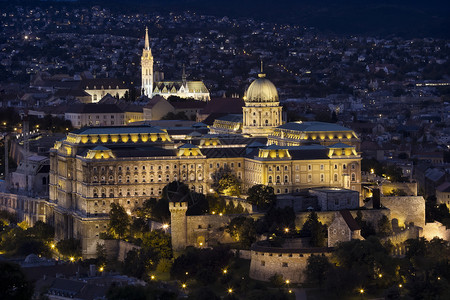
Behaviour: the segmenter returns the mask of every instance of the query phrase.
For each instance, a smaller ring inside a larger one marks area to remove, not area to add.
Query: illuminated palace
[[[164,185],[176,179],[187,184],[191,189],[201,193],[209,193],[212,182],[212,174],[221,168],[228,167],[241,179],[244,193],[251,186],[261,184],[273,186],[276,194],[294,193],[301,189],[319,187],[337,187],[360,191],[361,158],[358,152],[359,140],[353,131],[335,124],[312,122],[282,124],[281,110],[276,89],[268,79],[261,76],[246,91],[246,106],[243,110],[243,118],[236,115],[216,121],[207,135],[187,135],[186,140],[175,140],[168,130],[150,126],[97,127],[85,128],[69,133],[65,139],[56,143],[50,154],[50,186],[48,220],[54,220],[57,240],[72,237],[82,239],[83,257],[95,257],[96,245],[100,233],[106,230],[110,203],[119,203],[130,214],[148,198],[160,196]]]

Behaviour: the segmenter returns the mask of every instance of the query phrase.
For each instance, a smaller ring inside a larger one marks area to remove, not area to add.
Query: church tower
[[[247,90],[244,98],[245,104],[243,108],[243,126],[242,133],[254,136],[268,136],[273,130],[273,128],[282,125],[282,108],[280,105],[277,90],[273,83],[269,80],[265,78],[265,74],[263,73],[262,62],[261,65],[261,73],[257,75],[259,78],[252,82]]]
[[[141,59],[141,73],[142,83],[141,88],[143,91],[144,95],[149,96],[147,97],[152,97],[153,87],[153,58],[149,43],[148,28],[146,27],[145,41],[145,45],[143,51]]]

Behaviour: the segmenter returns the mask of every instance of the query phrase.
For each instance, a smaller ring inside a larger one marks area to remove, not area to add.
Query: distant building
[[[87,79],[83,80],[80,84],[81,89],[91,96],[91,102],[95,103],[99,102],[102,98],[108,94],[119,99],[124,97],[127,92],[129,91],[125,84],[125,82],[118,79],[108,78],[97,78],[95,79]]]
[[[11,184],[12,188],[18,191],[29,191],[39,195],[48,195],[49,173],[50,167],[50,163],[48,157],[42,156],[34,155],[29,157],[28,156],[28,160],[22,159],[17,168],[11,175]]]
[[[77,104],[69,107],[65,114],[65,119],[71,121],[73,128],[80,128],[86,126],[110,126],[125,125],[125,115],[123,111],[115,104],[98,104],[90,103],[88,104]]]
[[[436,188],[436,203],[437,205],[444,204],[448,207],[450,208],[450,182],[444,182]]]
[[[355,239],[364,239],[361,235],[361,229],[351,214],[348,210],[341,210],[335,213],[334,221],[329,225],[328,230],[328,247],[335,247],[338,243],[342,242],[346,242]]]

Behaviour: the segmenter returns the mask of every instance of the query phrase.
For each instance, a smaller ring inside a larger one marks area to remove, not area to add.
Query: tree
[[[106,248],[104,244],[97,243],[96,248],[96,253],[97,259],[100,265],[106,263],[107,259],[107,252]]]
[[[109,221],[109,231],[115,235],[117,235],[120,239],[127,233],[130,223],[130,218],[123,207],[118,204],[114,203],[111,204],[111,209],[109,215],[110,220]]]
[[[19,300],[32,299],[33,291],[34,287],[28,280],[27,282],[25,275],[19,265],[4,261],[0,261],[0,299],[15,299]]]
[[[339,266],[352,272],[354,275],[356,283],[367,284],[375,280],[379,280],[377,275],[382,274],[382,277],[386,284],[392,282],[396,279],[397,265],[394,258],[390,257],[388,251],[382,244],[378,238],[372,236],[365,240],[354,240],[347,242],[342,242],[338,244],[333,255],[334,262]]]
[[[70,238],[71,239],[60,240],[56,245],[56,247],[61,255],[68,257],[81,257],[82,252],[81,249],[81,241],[78,239]]]
[[[36,222],[34,226],[27,229],[27,234],[29,234],[37,239],[44,241],[49,241],[53,239],[54,237],[54,228],[50,225],[40,220]]]
[[[172,254],[171,241],[170,235],[167,234],[159,230],[155,230],[144,234],[143,239],[142,247],[146,249],[150,249],[157,254],[159,258],[163,258],[168,259],[172,258]]]
[[[211,175],[212,179],[213,179],[212,188],[216,190],[218,193],[223,194],[230,196],[239,196],[241,188],[241,183],[230,167],[226,166],[222,167]]]
[[[248,195],[247,200],[250,204],[255,205],[260,209],[266,209],[270,208],[275,204],[276,200],[276,195],[275,195],[273,187],[269,186],[261,185],[253,185],[248,191]]]
[[[311,236],[310,242],[311,247],[324,247],[326,243],[327,227],[318,220],[318,216],[316,212],[311,212],[303,226],[301,232],[301,236]]]
[[[326,278],[326,272],[332,267],[328,259],[324,254],[318,255],[311,254],[311,255],[307,260],[307,266],[305,271],[306,277],[308,282],[313,283],[317,283],[321,287],[323,282]]]
[[[256,234],[255,223],[253,219],[248,217],[240,216],[232,219],[227,228],[227,232],[232,236],[234,240],[240,242],[243,247],[248,248],[256,241]]]
[[[225,174],[219,179],[218,188],[219,193],[224,194],[230,196],[238,196],[240,195],[240,191],[241,185],[240,180],[233,174]]]
[[[388,218],[387,216],[383,215],[378,222],[378,235],[381,237],[386,237],[392,234],[392,228],[391,223]]]
[[[361,229],[361,235],[365,238],[370,237],[368,236],[374,235],[376,234],[375,230],[373,227],[371,223],[369,223],[362,219],[362,214],[360,210],[358,210],[357,213],[355,220],[360,227]]]

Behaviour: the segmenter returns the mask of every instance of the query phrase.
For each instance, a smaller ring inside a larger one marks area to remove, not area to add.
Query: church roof
[[[155,86],[154,91],[156,93],[162,92],[160,93],[170,93],[179,91],[180,89],[183,85],[183,81],[158,81],[160,82],[155,82]],[[188,92],[193,93],[209,93],[209,91],[206,87],[204,83],[201,81],[186,81],[186,87]]]

